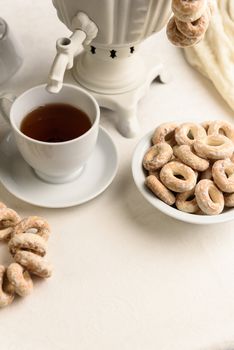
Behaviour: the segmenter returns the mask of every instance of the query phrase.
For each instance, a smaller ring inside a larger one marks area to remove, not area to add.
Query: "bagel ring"
[[[166,164],[161,170],[160,174],[160,178],[162,182],[166,187],[175,192],[183,192],[188,191],[195,187],[196,183],[197,177],[196,173],[189,167],[188,166],[176,161],[170,161],[172,162]]]
[[[173,205],[175,202],[175,197],[173,193],[162,184],[156,176],[152,175],[151,175],[147,177],[145,181],[145,185],[160,199],[164,202],[169,205]]]
[[[213,121],[209,120],[207,121],[205,121],[201,123],[201,125],[205,130],[207,134],[208,132],[209,127]]]
[[[18,224],[17,225],[14,230],[14,235],[25,233],[31,230],[31,229],[35,229],[37,230],[36,234],[41,236],[42,237],[47,241],[50,234],[50,229],[49,225],[45,219],[35,216],[31,216],[29,217],[24,219]]]
[[[42,218],[34,216],[32,216],[22,220],[19,224],[16,225],[14,229],[13,235],[9,243],[9,248],[12,255],[15,261],[22,266],[27,270],[32,273],[40,277],[45,278],[50,277],[52,273],[52,268],[48,262],[44,260],[43,256],[46,254],[46,241],[48,238],[50,231],[47,221]],[[30,231],[36,229],[37,231],[35,234]]]
[[[205,179],[201,181],[200,180],[195,189],[195,194],[197,202],[198,205],[201,210],[208,215],[216,215],[220,214],[223,210],[224,206],[224,197],[222,192],[215,186],[214,182],[210,180]]]
[[[224,197],[225,206],[230,208],[233,207],[234,207],[234,193],[230,193],[232,194],[225,194]]]
[[[152,141],[153,145],[159,143],[168,143],[172,148],[176,143],[174,133],[176,128],[178,125],[179,124],[175,123],[171,122],[173,123],[164,123],[157,127],[154,132],[152,139]]]
[[[33,288],[33,283],[29,273],[22,268],[22,266],[16,263],[11,263],[7,269],[7,277],[14,289],[17,294],[23,297],[26,296],[31,293],[31,292]]]
[[[33,234],[34,233],[25,233],[23,234],[18,234],[13,236],[9,242],[8,246],[11,254],[14,256],[18,250],[25,250],[30,251],[34,253],[43,257],[46,253],[46,242],[41,236]]]
[[[9,240],[13,232],[14,228],[15,225],[19,223],[21,219],[20,217],[15,211],[11,209],[6,207],[5,205],[1,203],[0,216],[0,241],[3,240]]]
[[[195,195],[195,188],[192,189],[192,190],[177,194],[176,199],[176,207],[180,210],[184,212],[191,213],[195,213],[199,211],[199,207],[198,207]]]
[[[199,18],[195,21],[191,22],[185,22],[181,21],[177,18],[175,18],[175,22],[178,29],[181,33],[187,37],[192,38],[197,38],[203,36],[207,30],[209,25],[209,18],[208,11],[204,11],[206,12]]]
[[[228,138],[234,143],[234,126],[226,121],[218,120],[211,123],[208,129],[208,135],[213,135],[222,134],[226,136]]]
[[[181,48],[188,47],[195,45],[202,40],[203,36],[199,37],[188,37],[181,33],[178,29],[175,21],[175,17],[173,16],[169,21],[167,25],[167,31],[166,29],[167,36],[170,42],[174,45]]]
[[[200,18],[205,11],[207,7],[207,0],[173,0],[172,3],[172,10],[177,18],[181,21],[186,22],[193,22]]]
[[[222,191],[228,193],[233,193],[234,191],[234,164],[230,159],[226,159],[224,160],[219,160],[215,162],[212,168],[212,175],[215,183],[218,188]]]
[[[10,305],[13,302],[15,294],[12,288],[8,288],[8,286],[4,286],[4,280],[6,276],[6,268],[2,265],[0,265],[0,308],[3,307]],[[10,285],[9,282],[8,285]]]
[[[205,130],[201,125],[194,123],[182,123],[175,131],[175,137],[178,144],[179,145],[184,145],[184,144],[192,146],[196,140],[201,140],[205,139],[207,135]]]
[[[208,169],[209,167],[209,163],[208,161],[204,159],[199,157],[192,151],[191,146],[187,145],[183,145],[179,146],[175,146],[173,150],[174,150],[174,155],[180,159],[183,163],[189,166],[193,169],[199,171],[204,171]]]
[[[233,142],[230,139],[223,135],[219,134],[215,135],[208,135],[205,139],[201,140],[195,140],[194,144],[194,148],[198,156],[199,156],[203,158],[217,160],[222,159],[229,158],[232,156],[234,148]]]
[[[18,250],[14,256],[14,258],[15,262],[16,262],[22,266],[31,273],[43,278],[47,278],[51,276],[52,272],[52,268],[50,264],[42,257],[35,254],[29,251],[19,250]]]
[[[149,171],[153,171],[159,169],[170,160],[173,154],[173,151],[170,145],[166,143],[158,143],[151,147],[146,153],[143,159],[143,165],[145,169]]]

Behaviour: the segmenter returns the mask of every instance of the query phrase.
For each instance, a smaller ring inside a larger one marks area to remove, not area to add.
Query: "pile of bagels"
[[[51,276],[52,272],[52,265],[44,258],[47,251],[47,241],[51,232],[49,225],[45,219],[36,216],[32,216],[22,219],[17,212],[0,202],[0,240],[6,243],[13,260],[8,266],[0,265],[0,308],[5,307],[11,304],[17,295],[21,297],[25,297],[31,293],[33,289],[32,275],[42,278],[47,278]]]
[[[167,36],[171,43],[177,46],[182,47],[187,47],[195,45],[202,40],[209,26],[210,19],[214,10],[214,4],[213,0],[172,0],[172,10],[174,14],[168,23],[167,28]]]
[[[225,207],[234,207],[234,126],[226,121],[217,120],[215,121],[208,121],[201,124],[195,123],[186,123],[180,124],[172,122],[162,124],[156,128],[153,134],[152,141],[152,145],[145,154],[143,160],[143,164],[146,174],[145,186],[157,197],[167,204],[187,213],[203,215],[217,215],[223,212]]]

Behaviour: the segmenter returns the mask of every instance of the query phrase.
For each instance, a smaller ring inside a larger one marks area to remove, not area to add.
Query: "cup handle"
[[[9,124],[10,120],[9,121],[10,114],[10,112],[9,114],[12,105],[16,98],[16,97],[14,94],[10,93],[4,93],[0,95],[0,113],[8,124]]]

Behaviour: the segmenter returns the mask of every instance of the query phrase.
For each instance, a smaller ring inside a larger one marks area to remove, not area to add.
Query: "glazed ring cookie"
[[[178,29],[175,21],[175,17],[173,16],[169,21],[167,25],[167,31],[166,29],[167,36],[170,42],[174,45],[182,48],[185,47],[189,47],[195,45],[202,40],[203,36],[199,37],[188,37],[181,33]]]
[[[51,265],[40,256],[28,251],[18,250],[14,256],[14,260],[23,267],[30,272],[38,276],[43,278],[47,278],[51,276],[52,272],[52,268]]]
[[[165,123],[163,124],[162,124],[158,127],[155,130],[153,135],[152,140],[153,145],[159,143],[168,143],[172,148],[176,143],[174,134],[176,127],[179,125],[175,123]]]
[[[234,207],[234,193],[230,193],[232,194],[225,194],[224,197],[225,206],[228,207]]]
[[[198,208],[197,202],[195,196],[195,189],[192,189],[192,190],[181,193],[179,193],[176,197],[176,207],[180,210],[184,212],[191,213],[195,213],[199,211],[199,206]]]
[[[162,182],[166,187],[175,192],[183,192],[188,191],[195,187],[197,177],[194,171],[189,167],[179,162],[173,161],[172,162],[165,164],[160,173],[160,178]]]
[[[180,125],[182,126],[177,127],[175,131],[175,137],[178,144],[179,145],[184,145],[184,144],[192,146],[196,140],[201,140],[206,139],[207,135],[205,130],[201,125],[193,123],[184,123]]]
[[[203,158],[216,160],[228,158],[232,157],[234,146],[231,140],[226,137],[226,136],[218,134],[219,135],[208,135],[205,139],[201,140],[196,140],[194,143],[194,148],[198,156],[202,157]]]
[[[31,293],[31,292],[33,288],[33,283],[31,278],[28,272],[23,270],[22,266],[16,263],[12,263],[7,269],[7,277],[14,289],[17,294],[23,297],[26,296]]]
[[[209,18],[208,11],[206,11],[200,18],[193,22],[185,22],[181,21],[177,18],[175,18],[175,22],[178,29],[181,33],[188,37],[195,38],[197,38],[203,36],[207,30],[209,25]]]
[[[177,18],[180,20],[184,22],[191,22],[195,21],[200,18],[205,11],[207,7],[207,1],[205,0],[173,0],[172,3],[172,10]]]
[[[199,157],[192,151],[191,146],[187,145],[183,145],[179,146],[175,146],[173,150],[176,157],[177,157],[185,164],[189,166],[193,169],[199,171],[203,171],[207,170],[209,166],[209,162],[206,160]]]
[[[205,213],[209,215],[216,215],[220,214],[223,210],[224,206],[224,198],[223,194],[215,185],[212,180],[204,180],[206,179],[199,181],[195,189],[195,194],[198,206]]]
[[[156,144],[149,149],[145,155],[143,161],[143,165],[146,170],[152,171],[159,169],[170,160],[173,154],[173,151],[170,145],[166,143],[158,143],[160,144]]]
[[[173,205],[175,202],[175,198],[174,194],[163,185],[154,175],[151,175],[147,177],[145,181],[145,185],[160,199],[164,202],[169,205]]]
[[[233,193],[234,191],[234,163],[231,162],[229,158],[224,160],[220,160],[215,162],[212,169],[212,173],[214,181],[218,188],[224,192],[229,193]]]
[[[7,208],[1,203],[0,216],[0,241],[3,240],[8,240],[10,237],[14,229],[14,226],[18,223],[19,223],[21,219],[20,217],[14,210]]]
[[[208,135],[213,135],[222,134],[226,136],[228,138],[234,143],[234,126],[229,123],[224,121],[219,120],[211,123],[208,129]]]
[[[0,265],[0,307],[4,307],[10,305],[14,299],[14,292],[10,293],[3,289],[4,287],[4,280],[6,272],[6,268],[2,265]]]
[[[14,235],[10,241],[9,242],[8,246],[11,254],[14,256],[18,250],[24,250],[31,251],[31,252],[43,257],[46,253],[46,241],[40,236],[36,235],[32,233],[23,233],[25,234],[20,234]]]
[[[37,230],[36,234],[40,236],[47,240],[49,236],[51,231],[50,230],[49,224],[42,218],[35,216],[31,216],[29,217],[24,219],[15,227],[14,231],[14,235],[20,234],[28,232],[33,229],[35,229]]]

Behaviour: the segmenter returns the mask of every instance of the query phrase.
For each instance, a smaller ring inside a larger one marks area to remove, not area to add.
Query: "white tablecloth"
[[[0,311],[0,349],[5,350],[95,350],[156,350],[179,350],[220,348],[222,343],[234,341],[234,243],[233,222],[212,226],[195,226],[176,221],[160,213],[146,202],[136,189],[132,179],[130,166],[132,154],[138,140],[158,123],[175,119],[184,120],[200,118],[209,119],[222,118],[229,121],[233,121],[233,114],[209,82],[187,65],[181,51],[171,46],[163,32],[152,37],[144,44],[146,50],[159,53],[173,75],[173,81],[167,85],[153,84],[148,94],[139,102],[139,117],[142,132],[134,139],[125,139],[116,130],[112,122],[115,113],[103,110],[101,123],[111,134],[118,148],[120,161],[119,171],[112,185],[100,196],[87,204],[67,209],[50,210],[32,206],[16,198],[0,185],[0,200],[16,210],[23,216],[37,215],[46,217],[52,226],[53,232],[49,241],[49,257],[55,267],[52,279],[36,282],[34,292],[24,300],[19,299],[10,306]],[[23,45],[24,64],[15,77],[0,87],[0,91],[9,90],[17,94],[34,85],[45,82],[55,51],[55,41],[58,37],[67,35],[68,31],[57,19],[55,11],[50,0],[0,0],[0,14],[9,24]],[[5,246],[0,245],[0,263],[7,263],[8,259]],[[6,130],[6,123],[0,120],[0,138]]]

